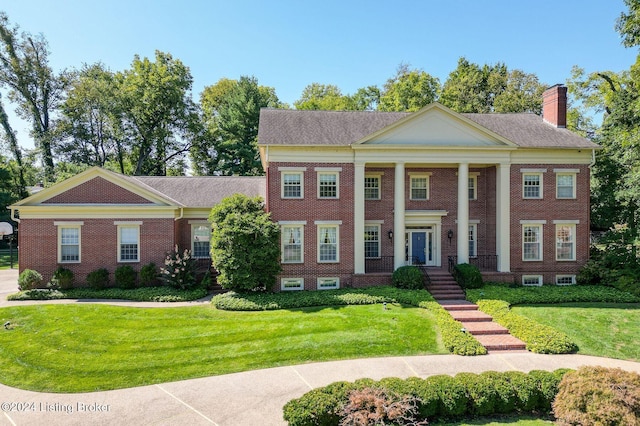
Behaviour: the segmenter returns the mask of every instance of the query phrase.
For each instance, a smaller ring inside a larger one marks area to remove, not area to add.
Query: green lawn
[[[566,333],[579,346],[579,353],[584,354],[636,361],[640,361],[640,345],[638,345],[638,336],[640,336],[640,304],[572,303],[568,304],[514,306],[512,311],[541,323],[546,324]]]
[[[9,249],[0,249],[0,269],[9,269],[11,264],[10,259],[11,261],[10,253]],[[13,266],[16,270],[18,267],[18,257],[17,248],[13,247]]]
[[[447,353],[438,339],[433,315],[427,310],[393,304],[385,311],[378,305],[326,307],[256,312],[220,311],[210,307],[140,309],[100,305],[46,305],[0,308],[0,321],[15,324],[11,330],[0,329],[0,383],[24,389],[54,392],[80,392],[113,389],[299,363],[363,357],[391,356]]]

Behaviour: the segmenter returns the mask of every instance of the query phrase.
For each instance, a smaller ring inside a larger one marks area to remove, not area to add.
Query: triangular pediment
[[[14,204],[15,207],[24,206],[51,205],[104,205],[108,204],[115,205],[148,205],[165,206],[176,205],[176,202],[136,181],[132,178],[105,170],[98,167],[94,167],[57,184],[42,190],[29,197]]]
[[[419,111],[404,118],[383,129],[360,140],[357,144],[368,145],[383,145],[439,147],[512,147],[513,143],[453,111],[437,103],[433,103]]]

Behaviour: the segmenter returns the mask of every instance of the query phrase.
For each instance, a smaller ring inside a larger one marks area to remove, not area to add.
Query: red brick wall
[[[90,180],[53,197],[43,203],[46,204],[71,204],[75,203],[98,204],[152,204],[150,201],[119,186],[112,183],[101,177],[96,177]]]
[[[555,283],[555,274],[562,274],[572,275],[577,273],[581,266],[585,264],[589,257],[590,201],[590,171],[587,165],[557,165],[532,164],[528,165],[511,165],[511,270],[514,274],[517,282],[521,282],[522,275],[543,275],[544,283]],[[543,230],[543,261],[522,261],[522,227],[521,220],[546,220]],[[576,227],[576,261],[555,261],[555,227],[554,220],[580,220]],[[543,176],[543,199],[523,199],[522,194],[522,168],[527,169],[547,169]],[[576,199],[556,199],[556,174],[553,169],[580,169],[576,176]]]
[[[75,280],[78,285],[84,283],[88,273],[99,268],[107,268],[111,273],[111,281],[116,267],[125,264],[131,265],[135,270],[139,271],[140,267],[153,262],[159,267],[163,265],[165,253],[171,250],[174,244],[174,219],[129,219],[133,221],[142,221],[140,228],[140,261],[133,263],[117,263],[117,226],[112,219],[93,219],[77,218],[64,220],[42,219],[23,219],[20,223],[20,271],[27,269],[33,269],[41,273],[46,283],[51,277],[59,265],[74,271]],[[69,263],[57,264],[57,243],[58,227],[53,224],[57,221],[62,222],[83,222],[81,229],[81,263]]]

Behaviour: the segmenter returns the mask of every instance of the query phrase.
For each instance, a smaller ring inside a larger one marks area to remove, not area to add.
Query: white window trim
[[[201,226],[205,226],[211,229],[211,224],[206,221],[197,221],[189,220],[188,222],[191,226],[191,251],[193,255],[194,259],[205,259],[210,258],[210,253],[205,257],[198,256],[197,258],[195,255],[195,229]],[[209,242],[210,245],[210,239]],[[208,246],[211,247],[211,245]]]
[[[522,278],[522,285],[525,286],[542,286],[543,282],[542,275],[523,275]],[[529,279],[534,279],[534,278],[538,280],[537,284],[525,284],[525,281]]]
[[[575,285],[576,283],[576,275],[556,275],[556,285],[562,286],[569,285]],[[572,282],[570,283],[559,283],[560,280],[564,278],[571,278]]]
[[[323,200],[329,199],[332,200],[340,198],[340,173],[333,168],[329,168],[325,169],[321,168],[316,168],[317,176],[316,174],[317,186],[317,198]],[[336,184],[336,195],[331,197],[327,196],[321,196],[321,185],[320,176],[321,174],[330,175],[334,175]]]
[[[576,199],[577,195],[577,174],[573,172],[558,171],[556,174],[556,199]],[[568,176],[572,177],[573,182],[572,189],[572,195],[569,197],[563,197],[559,196],[559,184],[558,186],[560,176]]]
[[[117,263],[140,263],[141,259],[141,236],[140,227],[143,222],[137,222],[115,221],[114,223],[117,227]],[[123,260],[121,257],[121,228],[133,228],[137,229],[138,240],[137,243],[137,260],[129,259]]]
[[[302,222],[285,222],[278,222],[281,226],[281,254],[282,264],[299,264],[304,263],[304,226],[306,223],[306,221]],[[285,230],[288,228],[301,228],[300,236],[301,258],[300,260],[290,261],[284,261],[285,241]]]
[[[407,175],[409,175],[409,199],[417,201],[425,201],[430,200],[431,190],[430,192],[431,178],[432,172],[425,172],[417,173],[411,172]],[[413,198],[413,193],[412,189],[413,189],[412,183],[414,178],[426,178],[426,198]]]
[[[521,239],[522,261],[525,262],[539,262],[544,260],[544,246],[543,242],[544,228],[544,224],[547,222],[522,220],[521,223]],[[539,251],[540,255],[538,259],[525,259],[525,246],[524,227],[533,227],[537,225],[540,229],[539,236]]]
[[[382,186],[382,177],[383,173],[382,172],[380,173],[365,173],[365,179],[369,178],[373,178],[377,179],[378,185],[378,194],[377,198],[367,198],[366,195],[366,187],[364,188],[365,198],[366,201],[371,200],[380,200],[381,198]]]
[[[576,239],[577,228],[576,224],[571,221],[554,221],[555,227],[555,238],[556,242],[555,251],[555,260],[559,262],[575,262],[577,258],[576,250],[577,238]],[[564,226],[568,226],[573,228],[573,239],[572,243],[573,245],[572,254],[572,258],[568,259],[559,259],[558,254],[558,249],[557,245],[558,239],[558,228]]]
[[[341,221],[316,221],[315,223],[317,226],[316,232],[317,246],[317,263],[340,263],[340,227]],[[321,249],[320,251],[322,237],[321,232],[321,228],[336,228],[336,260],[321,260]]]
[[[297,291],[304,290],[304,278],[281,278],[281,291]],[[297,283],[298,285],[294,287],[288,287],[287,284],[294,284],[292,283]]]
[[[324,290],[339,289],[340,287],[340,278],[338,277],[318,277],[317,280],[317,290]],[[335,281],[335,284],[331,286],[326,286],[322,287],[322,283],[326,281]]]
[[[543,199],[544,197],[543,191],[544,183],[544,173],[541,171],[527,171],[522,173],[522,199]],[[526,196],[525,191],[526,186],[525,185],[525,176],[539,176],[539,196],[537,197]],[[529,170],[527,169],[520,169],[523,170]]]
[[[478,256],[478,232],[477,223],[475,223],[469,222],[469,228],[473,228],[474,244],[475,253],[471,253],[471,250],[469,253],[469,257],[474,258]],[[469,241],[471,241],[470,238]]]
[[[281,199],[304,199],[304,172],[308,169],[305,167],[279,167],[278,170],[280,172],[281,192]],[[284,184],[285,180],[284,178],[285,174],[300,174],[300,197],[285,197],[284,192],[284,188],[285,188]]]
[[[378,256],[374,257],[366,257],[366,249],[365,252],[365,259],[380,259],[381,257],[381,244],[382,234],[381,225],[384,221],[365,221],[365,231],[367,226],[372,227],[377,227],[378,231]],[[365,241],[363,241],[363,246],[365,243]]]
[[[57,263],[66,264],[76,264],[81,263],[82,257],[82,231],[81,227],[84,225],[84,221],[70,222],[59,222],[55,221],[53,225],[57,227]],[[62,228],[67,229],[78,229],[78,260],[68,261],[70,260],[62,260]]]

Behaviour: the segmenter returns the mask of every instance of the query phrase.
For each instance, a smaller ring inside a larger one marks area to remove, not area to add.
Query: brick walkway
[[[451,314],[453,318],[462,323],[462,327],[471,334],[489,351],[521,351],[526,350],[526,344],[520,340],[510,335],[508,329],[494,322],[492,317],[478,310],[478,306],[466,300],[464,292],[449,273],[444,270],[428,270],[430,281],[426,288],[441,306]]]

